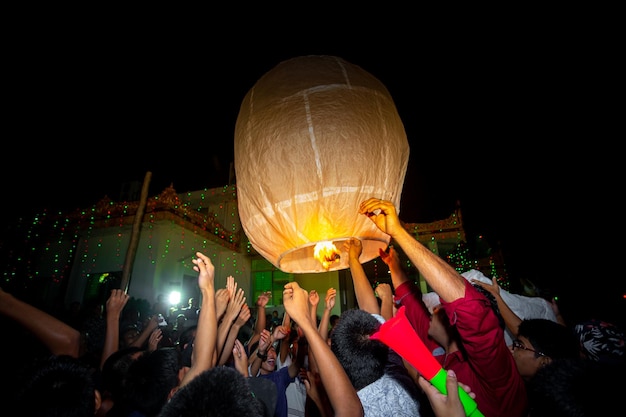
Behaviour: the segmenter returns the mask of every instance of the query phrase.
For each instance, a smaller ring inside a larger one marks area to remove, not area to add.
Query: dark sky
[[[106,194],[115,200],[123,181],[142,181],[147,171],[152,171],[151,196],[171,184],[180,192],[226,185],[232,155],[235,122],[243,96],[263,74],[285,59],[308,54],[337,55],[373,74],[388,88],[404,124],[411,147],[410,163],[402,195],[401,218],[408,222],[428,222],[448,217],[459,200],[469,236],[484,235],[492,245],[504,248],[511,274],[542,286],[573,287],[571,283],[592,275],[615,276],[620,264],[607,242],[615,235],[617,198],[609,191],[618,187],[620,154],[615,149],[624,129],[614,130],[615,119],[623,117],[612,104],[622,100],[616,90],[624,73],[620,58],[599,34],[538,28],[503,31],[497,32],[445,27],[436,33],[406,34],[352,30],[333,31],[324,37],[284,31],[256,32],[218,42],[180,34],[133,33],[133,37],[104,31],[35,33],[8,48],[4,66],[6,83],[2,158],[3,206],[10,218],[45,207],[68,209],[91,206]],[[626,292],[622,278],[606,280],[604,289]]]

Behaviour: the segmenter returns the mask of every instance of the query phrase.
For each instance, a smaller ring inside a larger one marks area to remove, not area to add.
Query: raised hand
[[[236,338],[232,351],[232,357],[233,355],[235,369],[241,373],[244,377],[248,377],[248,357],[245,349],[242,343]]]
[[[265,291],[258,296],[256,303],[257,307],[260,307],[265,308],[271,298],[271,292],[269,291]]]
[[[250,308],[249,308],[247,304],[244,303],[236,320],[236,324],[240,327],[241,327],[247,323],[251,316]]]
[[[350,238],[343,243],[343,247],[346,252],[348,252],[350,259],[354,259],[358,260],[362,252],[362,244],[361,240],[353,237]]]
[[[235,281],[233,276],[232,275],[227,277],[226,288],[228,292],[229,298],[230,299],[232,299],[235,294],[237,287],[237,285]]]
[[[283,325],[279,325],[274,328],[272,335],[274,341],[280,340],[283,339],[289,335],[290,331],[290,329]]]
[[[475,284],[481,287],[487,291],[491,294],[496,298],[496,300],[499,298],[500,294],[500,287],[498,283],[497,284],[497,280],[494,276],[494,278],[492,278],[492,284],[489,284],[476,279],[471,280],[472,284]]]
[[[218,320],[222,317],[225,312],[229,302],[230,298],[228,290],[224,288],[216,289],[215,296],[216,312],[216,316]]]
[[[397,213],[396,208],[390,201],[382,200],[375,198],[370,198],[361,203],[359,209],[359,213],[365,215],[382,231],[392,236],[398,231],[402,229],[402,225]]]
[[[199,273],[198,278],[198,285],[200,289],[209,289],[214,291],[214,283],[215,269],[209,257],[200,252],[196,252],[197,258],[191,260],[194,265],[193,270]]]
[[[230,323],[234,322],[240,312],[242,307],[245,303],[246,300],[243,289],[239,288],[236,292],[233,297],[228,304],[225,315],[225,319]]]
[[[163,337],[162,329],[158,328],[154,330],[153,330],[150,335],[148,341],[148,351],[155,351],[158,347],[159,344]]]
[[[387,283],[379,283],[375,289],[375,293],[382,301],[391,300],[393,299],[393,296],[391,286]]]
[[[309,302],[311,305],[316,307],[319,303],[320,299],[319,293],[315,290],[311,290],[309,293]]]
[[[325,309],[329,311],[333,309],[335,304],[336,298],[336,289],[335,289],[331,287],[327,290],[325,298]]]
[[[130,297],[123,290],[119,289],[113,289],[106,303],[106,307],[107,317],[110,315],[114,316],[116,315],[119,320],[119,318],[123,309],[127,303]]]
[[[258,347],[258,351],[264,354],[266,353],[268,348],[271,343],[271,335],[268,329],[263,329],[260,336]]]
[[[297,282],[291,282],[286,284],[285,283],[283,294],[283,302],[285,309],[293,321],[297,323],[301,326],[303,326],[305,321],[309,322],[309,309],[308,302],[309,296],[306,290],[302,289]]]

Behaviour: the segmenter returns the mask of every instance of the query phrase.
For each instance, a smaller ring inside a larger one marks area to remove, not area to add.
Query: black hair
[[[535,350],[540,352],[554,360],[564,358],[576,358],[580,357],[580,350],[579,343],[573,332],[570,328],[548,319],[538,318],[522,320],[518,328],[518,336],[526,337]]]
[[[115,399],[113,409],[121,409],[130,412],[137,411],[148,417],[156,416],[167,401],[171,390],[177,386],[179,382],[178,374],[182,364],[179,350],[174,347],[163,347],[150,352],[146,351],[130,364],[124,383],[124,392],[122,398]]]
[[[130,366],[138,355],[145,350],[136,346],[132,346],[120,349],[111,354],[105,361],[102,367],[101,376],[102,391],[109,393],[114,400],[122,397],[124,391],[123,384]]]
[[[378,340],[373,340],[369,337],[378,330],[381,324],[377,319],[368,312],[358,309],[351,309],[343,312],[339,321],[333,329],[331,349],[346,372],[354,387],[357,391],[377,380],[383,375],[389,352],[389,348]]]
[[[217,366],[201,373],[180,389],[175,394],[162,410],[158,417],[198,417],[247,416],[256,417],[273,416],[273,411],[266,411],[264,404],[252,391],[245,377],[233,368],[225,366]]]
[[[96,386],[89,367],[76,358],[64,355],[48,357],[43,360],[34,362],[28,379],[18,393],[17,402],[13,410],[23,416],[45,416],[92,417],[95,412],[95,396]]]
[[[589,417],[601,415],[611,415],[622,406],[623,384],[608,382],[614,380],[615,376],[620,376],[624,374],[624,364],[609,364],[581,358],[554,359],[548,366],[539,369],[533,378],[529,381],[527,390],[531,417]]]

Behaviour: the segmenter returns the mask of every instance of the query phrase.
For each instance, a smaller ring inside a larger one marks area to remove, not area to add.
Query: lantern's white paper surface
[[[265,258],[282,271],[290,273],[323,272],[348,268],[347,253],[342,251],[343,242],[351,237],[359,238],[363,242],[362,264],[379,256],[378,248],[387,249],[390,239],[363,215],[358,213],[359,204],[367,198],[375,197],[392,201],[399,212],[401,194],[409,156],[409,147],[403,125],[389,92],[381,82],[363,69],[338,57],[313,55],[283,61],[259,79],[245,96],[236,122],[234,152],[239,214],[245,232],[254,248]],[[333,241],[342,254],[327,270],[313,255],[315,244],[321,241]]]

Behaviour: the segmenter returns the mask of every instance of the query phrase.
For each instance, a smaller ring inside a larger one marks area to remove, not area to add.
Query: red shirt
[[[451,324],[455,325],[461,337],[467,356],[458,351],[446,356],[443,348],[427,335],[430,324],[430,315],[426,306],[422,300],[422,293],[416,284],[410,281],[404,283],[395,289],[395,300],[406,307],[406,316],[418,335],[444,368],[454,370],[460,382],[467,384],[476,395],[476,402],[479,410],[486,417],[526,417],[528,412],[528,405],[525,383],[518,371],[513,357],[506,344],[503,331],[487,299],[466,280],[465,296],[450,303],[441,300],[441,304],[449,319]]]

